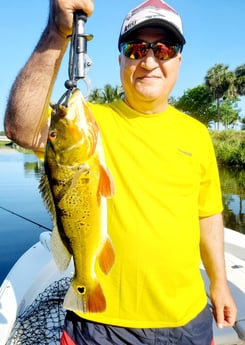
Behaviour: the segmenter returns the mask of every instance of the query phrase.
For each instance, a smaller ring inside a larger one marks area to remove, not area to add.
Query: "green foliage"
[[[228,65],[220,64],[215,64],[212,68],[208,70],[206,75],[205,78],[205,83],[207,87],[210,91],[213,98],[215,100],[222,98],[229,95],[233,95],[234,87],[235,73],[229,70],[229,66]]]
[[[226,129],[227,129],[239,120],[239,114],[240,110],[237,105],[237,103],[235,99],[231,99],[227,98],[222,101],[220,105],[220,117],[221,121]]]
[[[212,95],[208,89],[204,84],[188,90],[184,92],[183,96],[175,103],[175,107],[180,110],[194,117],[208,126],[210,122],[214,119],[215,113],[214,108],[212,102]]]
[[[235,70],[235,75],[236,77],[235,82],[235,86],[239,95],[245,95],[245,64],[238,66]]]
[[[124,92],[122,87],[120,86],[113,87],[109,84],[106,84],[103,89],[100,89],[96,88],[93,90],[92,91],[89,97],[89,101],[93,103],[100,103],[98,104],[110,103],[116,100],[123,98]]]
[[[244,167],[245,165],[245,132],[241,131],[228,130],[224,131],[210,131],[215,150],[218,163],[221,165],[231,166]]]
[[[185,91],[183,96],[178,99],[174,104],[176,108],[188,114],[197,119],[203,123],[207,126],[210,126],[211,123],[215,123],[218,121],[217,110],[215,105],[213,101],[212,95],[210,91],[204,83],[194,88]],[[219,102],[219,117],[226,129],[234,124],[238,120],[239,116],[239,110],[235,99],[226,98]]]
[[[209,90],[211,94],[214,101],[216,101],[217,116],[218,130],[221,118],[220,107],[220,103],[221,99],[227,98],[231,98],[236,96],[235,80],[236,78],[235,73],[229,70],[229,66],[222,64],[217,64],[207,71],[205,78],[205,85]]]

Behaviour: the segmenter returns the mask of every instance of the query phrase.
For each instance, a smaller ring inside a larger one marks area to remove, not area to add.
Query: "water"
[[[45,227],[51,228],[51,218],[44,205],[38,190],[39,181],[43,170],[34,154],[24,154],[11,149],[0,149],[0,284],[12,266],[16,261],[28,248],[39,240],[39,236],[45,229],[22,218],[24,217]],[[222,187],[224,206],[224,212],[225,226],[231,228],[240,232],[245,233],[245,171],[238,171],[234,169],[228,169],[220,168],[221,183]],[[21,216],[14,215],[11,211]]]
[[[229,168],[219,167],[221,183],[223,199],[224,209],[224,216],[225,226],[232,229],[245,234],[245,170],[243,169]]]
[[[32,154],[26,154],[20,153],[12,149],[0,149],[0,285],[9,270],[18,258],[21,255],[32,245],[38,241],[40,233],[45,230],[42,228],[2,209],[1,207],[18,214],[37,223],[45,226],[51,229],[51,218],[44,205],[38,190],[38,186],[41,173],[37,158]]]

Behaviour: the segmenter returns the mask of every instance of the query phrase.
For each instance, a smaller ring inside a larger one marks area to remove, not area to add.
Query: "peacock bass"
[[[40,189],[43,199],[53,218],[53,230],[51,240],[51,248],[56,263],[60,270],[66,270],[73,256],[75,271],[74,276],[64,300],[64,308],[75,311],[84,312],[103,312],[107,306],[103,290],[97,278],[95,270],[96,259],[102,271],[107,275],[111,269],[115,259],[114,249],[107,233],[107,203],[106,198],[114,196],[114,186],[112,176],[105,166],[102,146],[99,129],[88,106],[85,102],[79,89],[75,89],[68,101],[68,107],[60,105],[53,106],[50,128],[47,143],[44,164],[45,172],[40,183]]]

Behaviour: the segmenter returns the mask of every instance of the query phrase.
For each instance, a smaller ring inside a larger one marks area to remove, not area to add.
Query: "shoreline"
[[[15,148],[14,148],[6,146],[1,146],[0,144],[0,153],[13,153],[20,152]]]

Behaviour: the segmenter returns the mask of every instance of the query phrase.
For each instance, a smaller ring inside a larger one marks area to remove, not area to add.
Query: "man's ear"
[[[182,56],[179,52],[178,56],[179,60],[179,65],[181,65],[182,61]]]

